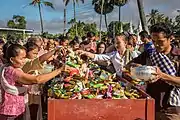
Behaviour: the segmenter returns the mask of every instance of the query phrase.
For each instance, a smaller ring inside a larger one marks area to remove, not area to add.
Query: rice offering
[[[139,79],[146,81],[154,80],[156,77],[157,76],[153,75],[153,72],[155,75],[156,71],[156,68],[151,66],[138,66],[140,67],[135,67],[131,68],[131,75],[136,78]]]

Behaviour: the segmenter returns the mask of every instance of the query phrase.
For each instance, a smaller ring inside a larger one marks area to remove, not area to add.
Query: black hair
[[[139,34],[140,37],[145,38],[146,38],[150,39],[150,36],[147,31],[141,31]]]
[[[81,45],[88,45],[90,43],[88,41],[84,41],[79,44]]]
[[[106,47],[107,47],[105,43],[103,42],[101,42],[97,44],[97,49],[100,48],[100,45],[103,44],[105,45],[105,49],[106,51]]]
[[[132,37],[137,37],[137,35],[133,34],[129,34],[128,39],[130,39]]]
[[[95,33],[93,32],[88,32],[87,35],[87,37],[91,37],[90,38],[95,36]]]
[[[119,33],[115,35],[116,37],[119,36],[124,36],[126,41],[127,40],[128,40],[130,36],[131,35],[127,32],[121,32],[123,33]]]
[[[150,32],[151,33],[159,33],[163,32],[165,35],[165,37],[169,38],[172,34],[172,30],[171,29],[167,24],[163,23],[158,23],[156,24],[152,26],[151,25]]]
[[[27,51],[26,52],[32,51],[33,50],[37,48],[38,50],[39,48],[35,43],[31,42],[27,42],[24,46],[25,47]]]
[[[79,44],[79,41],[77,40],[73,40],[68,44],[71,46],[78,44]]]
[[[3,58],[6,58],[6,52],[8,47],[13,44],[11,41],[6,42],[3,46]]]
[[[82,39],[82,41],[85,41],[86,40],[86,36],[83,36]]]
[[[65,42],[67,40],[68,40],[70,39],[66,36],[65,36],[60,39],[60,43]]]
[[[13,57],[14,57],[18,56],[19,52],[19,50],[23,50],[21,49],[26,50],[26,48],[18,44],[12,44],[7,48],[6,53],[6,57],[5,57],[8,62],[10,62],[10,58]]]
[[[101,44],[104,44],[106,49],[106,44],[104,42],[100,42],[97,44],[97,48],[99,48]]]
[[[60,42],[60,39],[59,38],[55,38],[54,41],[59,42]]]

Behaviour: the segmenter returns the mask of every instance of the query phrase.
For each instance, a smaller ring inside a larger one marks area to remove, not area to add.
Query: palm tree
[[[121,20],[121,7],[125,5],[128,1],[129,0],[112,0],[110,1],[114,3],[113,4],[119,7],[119,23]]]
[[[32,2],[28,4],[31,5],[36,6],[37,4],[39,11],[40,16],[41,30],[42,35],[44,33],[43,22],[42,13],[41,9],[42,5],[44,5],[48,7],[52,7],[50,8],[54,9],[54,7],[52,3],[47,1],[39,0],[32,0]]]
[[[105,0],[103,5],[102,4],[102,0],[93,0],[92,4],[94,5],[94,9],[96,13],[101,14],[101,9],[102,11],[102,15],[104,15],[105,19],[105,24],[107,29],[108,27],[107,18],[107,14],[108,14],[112,12],[114,8],[113,4],[109,3],[111,2],[106,0],[106,2]],[[103,6],[103,10],[102,7],[102,5]],[[102,24],[101,22],[100,24]]]
[[[157,22],[165,22],[165,18],[164,14],[159,14],[157,17]]]
[[[159,11],[155,9],[152,9],[150,14],[149,12],[149,15],[146,16],[149,17],[148,22],[149,23],[152,25],[153,25],[157,23],[157,19],[159,14]]]
[[[144,11],[143,2],[143,0],[137,0],[138,7],[139,11],[140,18],[142,26],[142,29],[146,31],[149,31],[147,26],[146,19]]]
[[[107,16],[106,15],[111,12],[112,12],[114,8],[113,5],[113,3],[112,5],[110,0],[93,0],[92,3],[93,6],[94,4],[94,9],[99,15],[100,13],[100,30],[99,28],[100,34],[98,35],[100,35],[99,39],[101,40],[101,36],[102,24],[102,15],[106,16],[105,17],[105,21],[106,27],[107,29]]]
[[[149,22],[152,26],[153,25],[159,22],[166,22],[170,19],[169,18],[164,16],[165,15],[158,12],[160,11],[153,9],[152,9],[150,14],[146,16],[149,17],[148,24]]]
[[[71,0],[73,1],[74,15],[74,20],[76,21],[76,3],[80,2],[79,1],[79,0]],[[67,6],[69,4],[70,0],[64,0],[62,1],[66,4],[64,5]],[[78,32],[77,31],[77,24],[75,21],[76,31],[76,37]],[[83,4],[84,2],[84,0],[80,0]]]
[[[64,28],[63,33],[65,36],[66,28],[66,21],[67,23],[66,18],[66,6],[64,6]]]

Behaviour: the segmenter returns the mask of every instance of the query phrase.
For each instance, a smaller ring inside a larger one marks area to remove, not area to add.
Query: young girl
[[[39,84],[44,83],[50,80],[54,77],[61,73],[64,67],[62,67],[52,72],[47,74],[39,75],[35,76],[30,74],[24,73],[21,69],[23,66],[25,62],[26,54],[26,49],[22,46],[17,44],[13,44],[9,46],[6,52],[6,58],[8,62],[8,63],[1,68],[1,74],[0,81],[1,79],[0,90],[0,100],[1,104],[0,105],[0,120],[9,120],[7,119],[16,120],[23,120],[23,115],[25,111],[24,94],[26,92],[26,88],[22,86],[25,85]]]
[[[30,42],[25,45],[25,46],[27,50],[26,51],[27,54],[26,63],[23,67],[22,69],[23,71],[33,75],[39,75],[39,74],[38,70],[43,69],[43,66],[39,60],[39,58],[37,58],[38,53],[39,49],[38,51],[38,46],[32,42]],[[31,118],[31,120],[37,120],[37,116],[38,116],[38,120],[41,120],[42,116],[41,103],[41,92],[42,90],[40,89],[40,85],[36,84],[34,85],[29,85],[28,96],[28,101],[27,101],[29,105],[30,114]],[[26,119],[28,117],[27,115]]]
[[[39,75],[41,72],[43,68],[43,63],[49,59],[50,57],[54,55],[54,53],[59,49],[54,49],[44,54],[39,57],[37,57],[38,55],[38,47],[35,43],[31,42],[28,42],[25,46],[27,50],[26,49],[27,54],[26,63],[23,67],[22,70],[27,73],[34,75]],[[41,101],[42,85],[35,84],[37,85],[30,85],[29,88],[29,105],[31,116],[31,120],[41,120],[42,118]]]

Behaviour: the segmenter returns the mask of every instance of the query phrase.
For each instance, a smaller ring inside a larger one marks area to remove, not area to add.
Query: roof
[[[33,30],[21,29],[9,28],[0,28],[0,31],[16,31],[29,33],[33,33],[35,31]]]

